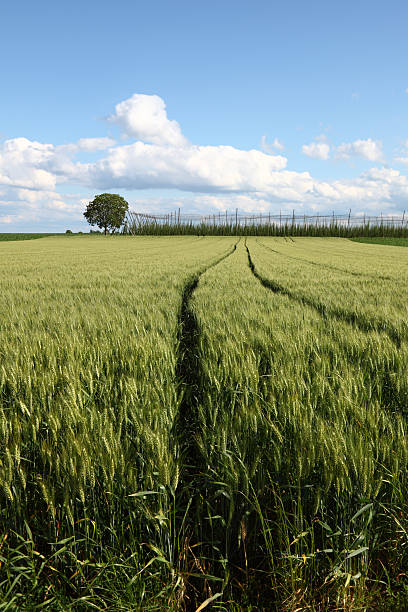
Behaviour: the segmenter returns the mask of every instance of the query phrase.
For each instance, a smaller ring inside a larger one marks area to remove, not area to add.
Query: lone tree
[[[108,230],[114,230],[119,228],[123,224],[126,212],[128,209],[128,204],[124,198],[117,194],[104,193],[99,195],[95,196],[94,200],[89,203],[84,214],[85,217],[92,226],[97,225],[99,228],[104,230],[105,236]]]

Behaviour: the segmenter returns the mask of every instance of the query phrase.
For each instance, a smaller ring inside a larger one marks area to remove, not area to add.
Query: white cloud
[[[52,157],[54,149],[53,145],[40,143],[23,138],[16,138],[5,141],[0,149],[0,185],[22,187],[34,189],[54,189],[56,182],[54,174],[46,169],[47,164]]]
[[[275,138],[271,144],[270,145],[267,141],[266,134],[261,137],[260,147],[263,152],[270,154],[274,154],[276,149],[281,151],[285,148],[282,142],[280,142],[278,138],[275,137]]]
[[[327,143],[323,142],[311,142],[313,143],[303,145],[302,150],[303,154],[311,158],[316,159],[325,160],[329,159],[330,153],[330,147]]]
[[[306,172],[302,173],[283,170],[275,170],[270,172],[267,180],[254,180],[250,190],[241,192],[216,190],[212,193],[212,187],[203,187],[208,193],[177,193],[173,196],[137,199],[134,194],[124,193],[133,210],[159,212],[168,211],[180,207],[185,211],[205,213],[212,211],[233,210],[238,207],[240,211],[254,212],[258,211],[269,212],[299,210],[319,212],[336,211],[341,212],[350,207],[353,211],[380,212],[385,213],[403,209],[408,197],[408,178],[395,169],[375,167],[355,178],[329,181],[317,180]],[[98,186],[91,182],[82,195],[77,193],[72,196],[64,196],[52,191],[38,191],[19,189],[6,189],[0,196],[0,209],[2,218],[9,221],[8,227],[29,222],[44,226],[50,219],[65,226],[80,224],[82,220],[82,213],[87,203],[98,190]],[[134,187],[129,179],[127,190]]]
[[[72,143],[60,145],[54,147],[54,158],[53,163],[58,158],[59,162],[59,166],[66,164],[71,164],[70,159],[78,153],[94,153],[94,152],[106,150],[117,143],[114,139],[107,137],[95,137],[93,138],[81,138],[76,143]]]
[[[394,161],[399,164],[406,165],[408,165],[408,140],[406,140],[403,144],[401,148],[401,152],[399,156],[394,157]]]
[[[243,150],[228,146],[203,146],[190,144],[182,134],[178,123],[167,119],[164,102],[157,96],[135,96],[118,105],[112,119],[140,140],[120,145],[110,138],[81,138],[78,142],[64,145],[45,144],[22,138],[10,139],[0,144],[0,198],[1,222],[10,226],[30,220],[40,226],[51,219],[58,223],[81,224],[83,207],[100,190],[125,190],[132,207],[137,208],[131,191],[145,189],[172,189],[175,197],[152,197],[151,204],[158,211],[180,206],[185,210],[201,211],[235,209],[251,211],[288,210],[322,211],[347,209],[385,212],[404,208],[408,195],[408,177],[395,169],[375,167],[353,179],[319,180],[307,173],[287,170],[287,158],[273,153],[273,149],[281,150],[283,145],[277,138],[269,145],[264,135],[260,144],[267,153],[256,150]],[[343,143],[338,147],[331,146],[324,135],[303,146],[303,153],[317,159],[328,159],[332,150],[342,157],[357,155],[374,162],[382,160],[382,142],[369,139]],[[76,159],[77,154],[100,151],[100,158],[86,163]],[[64,193],[71,184],[75,192],[70,195],[58,193],[58,186],[65,183]],[[408,156],[407,143],[400,153],[399,163]],[[140,211],[150,208],[145,198],[137,207]]]
[[[78,141],[76,146],[79,151],[90,152],[95,152],[99,150],[104,150],[114,145],[115,145],[115,140],[111,138],[107,137],[98,137],[94,138],[82,138]]]
[[[394,158],[395,162],[400,164],[407,165],[408,165],[408,156],[399,156]]]
[[[30,227],[37,226],[37,231],[45,231],[52,226],[52,231],[61,231],[64,225],[73,223],[80,226],[84,207],[77,197],[73,198],[69,195],[62,196],[59,192],[53,191],[13,188],[15,187],[5,187],[0,193],[0,224],[7,224],[8,230],[15,227],[17,231],[29,231]]]
[[[181,129],[177,121],[168,119],[164,101],[159,96],[155,95],[134,94],[133,96],[116,105],[114,114],[109,117],[108,120],[119,125],[126,136],[133,137],[139,140],[160,145],[185,146],[188,142],[182,134]]]
[[[111,185],[129,189],[152,188],[175,188],[193,191],[251,191],[267,186],[272,179],[272,173],[285,168],[287,161],[285,157],[268,155],[256,150],[245,151],[229,146],[195,146],[179,147],[161,146],[137,142],[132,144],[110,149],[107,156],[94,164],[83,164],[77,167],[82,182],[107,188]]]
[[[135,199],[133,201],[133,207],[135,211],[157,213],[170,212],[180,207],[184,211],[191,213],[206,215],[222,213],[226,211],[233,212],[237,207],[240,212],[259,212],[268,213],[271,209],[271,201],[261,193],[254,193],[252,194],[196,194],[182,195],[178,197],[169,197],[153,198],[148,201]],[[281,202],[279,206],[282,211],[292,211],[292,203]]]
[[[157,213],[171,211],[179,207],[183,210],[204,214],[210,211],[232,211],[236,208],[244,212],[256,212],[273,213],[299,211],[327,213],[333,211],[344,213],[345,209],[352,208],[353,213],[366,212],[377,213],[381,212],[385,214],[403,209],[408,195],[408,178],[395,170],[387,168],[374,168],[353,179],[328,181],[315,180],[309,173],[300,173],[284,171],[274,172],[274,179],[267,191],[258,191],[250,193],[193,194],[167,198],[154,198],[150,201],[133,199],[132,204],[133,210]]]
[[[388,184],[392,184],[396,182],[403,185],[407,184],[407,176],[401,175],[399,171],[395,169],[383,167],[381,168],[375,167],[361,174],[364,179],[372,180],[370,181],[384,182]]]
[[[359,156],[367,160],[375,162],[379,162],[383,161],[382,142],[380,141],[375,141],[370,138],[364,140],[360,139],[350,143],[342,143],[337,148],[337,156],[344,159],[348,159],[351,156]]]

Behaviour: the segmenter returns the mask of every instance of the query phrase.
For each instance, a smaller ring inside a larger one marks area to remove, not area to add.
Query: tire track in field
[[[395,345],[399,348],[404,337],[399,330],[385,322],[366,318],[354,312],[345,310],[340,308],[332,308],[314,299],[304,295],[293,292],[287,288],[273,280],[262,277],[257,271],[254,264],[247,244],[245,245],[247,252],[249,266],[253,274],[260,282],[265,287],[273,292],[288,296],[291,299],[296,302],[310,307],[317,311],[323,318],[331,317],[349,324],[356,327],[365,333],[374,331],[380,333],[385,333]]]
[[[179,420],[177,432],[179,438],[185,438],[187,431],[191,430],[194,423],[194,413],[192,416],[192,409],[199,404],[201,391],[200,386],[200,367],[199,342],[200,332],[198,322],[194,311],[191,305],[191,299],[200,279],[206,272],[220,263],[235,252],[238,244],[239,239],[231,250],[201,271],[197,273],[187,281],[182,293],[181,305],[178,317],[178,346],[176,366],[176,378],[179,382],[182,389],[182,396],[179,411]],[[187,440],[187,445],[191,445],[191,440]]]
[[[370,279],[381,280],[388,280],[395,281],[396,279],[392,277],[384,275],[376,275],[368,273],[357,272],[348,270],[327,264],[322,263],[309,260],[304,258],[286,254],[271,248],[258,240],[256,241],[264,248],[283,257],[288,258],[302,262],[307,264],[316,266],[324,269],[331,270],[354,276],[359,277]]]
[[[200,474],[205,470],[196,441],[196,437],[199,428],[198,411],[203,395],[200,350],[200,328],[191,301],[200,279],[207,271],[216,266],[234,253],[240,240],[239,238],[231,250],[188,280],[183,289],[181,305],[178,318],[178,346],[176,366],[175,371],[181,395],[178,413],[174,424],[172,433],[177,441],[181,450],[181,463],[182,471],[176,491],[176,509],[177,515],[176,526],[180,542],[185,538],[186,542],[192,534],[195,524],[192,528],[187,513],[195,520],[201,492],[200,483]],[[196,560],[189,547],[189,552],[184,551],[192,568],[195,568],[196,578],[192,577],[185,586],[184,603],[186,610],[194,610],[200,605],[196,595],[202,596],[203,590],[202,579],[197,574]]]

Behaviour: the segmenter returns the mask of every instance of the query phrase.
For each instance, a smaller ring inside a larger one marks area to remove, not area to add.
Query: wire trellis
[[[385,215],[381,214],[376,216],[364,214],[358,214],[352,215],[350,210],[347,214],[298,214],[294,212],[290,214],[255,213],[243,213],[226,211],[209,214],[182,213],[179,209],[173,212],[162,214],[141,213],[129,211],[127,215],[126,223],[129,227],[140,228],[146,225],[160,225],[179,226],[186,225],[229,226],[233,225],[242,226],[265,225],[273,225],[278,227],[295,225],[312,226],[322,226],[339,225],[348,227],[363,226],[373,226],[406,227],[408,219],[404,212],[400,215]]]

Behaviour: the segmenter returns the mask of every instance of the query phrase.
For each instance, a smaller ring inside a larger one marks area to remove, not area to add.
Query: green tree
[[[119,228],[123,224],[126,213],[128,209],[128,204],[124,198],[117,194],[104,193],[99,195],[95,196],[94,200],[89,203],[84,214],[85,217],[91,226],[95,225],[104,230],[105,236],[108,230],[114,230]]]

